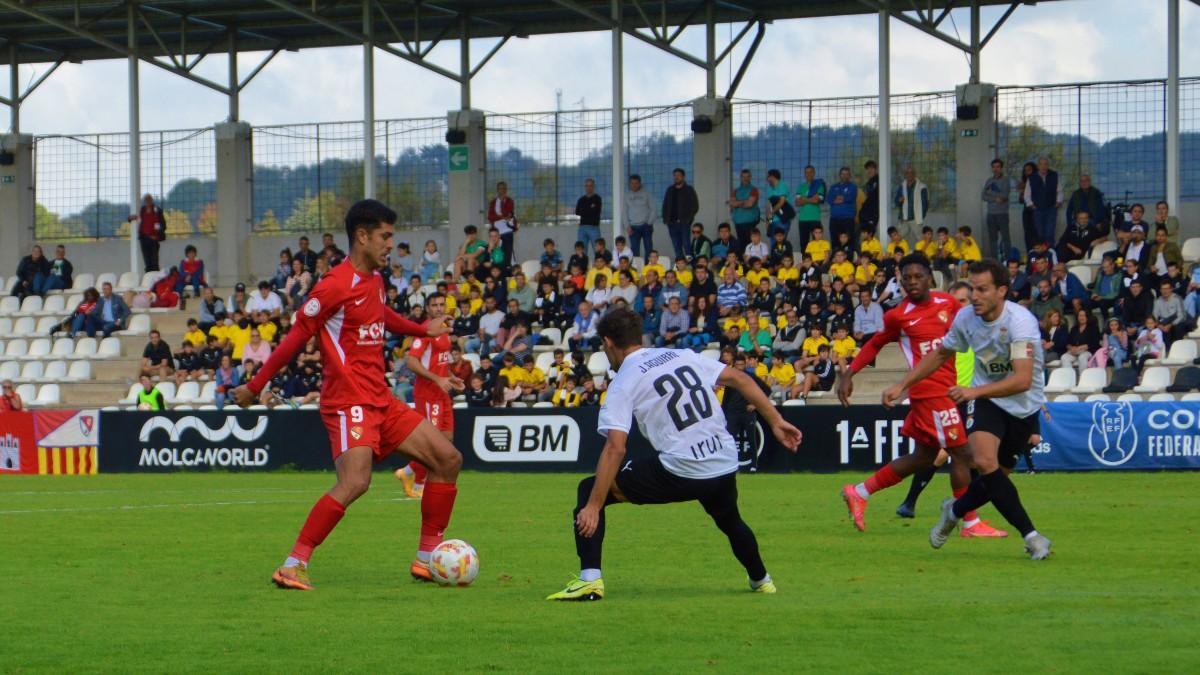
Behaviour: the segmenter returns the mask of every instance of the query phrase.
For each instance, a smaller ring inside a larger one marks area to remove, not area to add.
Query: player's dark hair
[[[914,252],[903,257],[899,263],[900,270],[902,270],[911,265],[917,265],[923,267],[932,278],[932,268],[929,259],[921,252]]]
[[[605,313],[597,323],[597,337],[610,339],[618,349],[623,349],[641,344],[642,336],[642,319],[637,313],[624,307],[616,307]]]
[[[995,286],[1003,286],[1007,288],[1010,286],[1010,280],[1006,266],[993,259],[989,258],[972,263],[968,269],[968,273],[972,275],[989,273]]]
[[[965,281],[960,280],[956,281],[949,287],[948,292],[953,293],[961,289],[971,290],[971,287],[969,283]]]
[[[345,227],[349,242],[349,248],[353,248],[357,230],[363,229],[370,233],[385,223],[394,224],[397,220],[397,213],[378,200],[370,199],[365,199],[357,202],[348,209],[345,219]]]
[[[447,297],[447,293],[438,292],[434,292],[425,297],[425,307],[428,308],[432,301],[439,298],[444,299]]]

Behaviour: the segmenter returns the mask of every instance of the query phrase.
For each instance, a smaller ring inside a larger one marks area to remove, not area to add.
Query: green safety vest
[[[152,390],[148,392],[143,389],[138,392],[138,398],[139,406],[142,404],[146,404],[150,410],[158,411],[162,409],[159,403],[159,393],[156,388],[152,388]]]
[[[965,352],[960,352],[956,354],[956,364],[957,382],[958,386],[965,388],[970,387],[972,383],[975,361],[973,349]]]

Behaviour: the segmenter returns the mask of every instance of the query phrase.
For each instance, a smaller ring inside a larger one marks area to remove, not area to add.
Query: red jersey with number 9
[[[883,346],[892,341],[899,342],[910,370],[920,363],[922,358],[938,349],[949,330],[960,307],[953,295],[933,290],[927,303],[917,304],[906,299],[884,315],[884,329],[875,334],[863,347],[850,366],[853,373],[857,373],[873,360]],[[911,400],[946,396],[950,388],[956,386],[955,359],[950,358],[933,374],[913,386],[908,393]]]
[[[435,375],[442,377],[448,377],[451,360],[450,351],[453,344],[449,334],[443,334],[434,338],[424,337],[419,337],[414,340],[408,353],[419,360],[425,368]],[[413,386],[415,400],[436,400],[444,398],[448,399],[450,395],[446,392],[432,380],[418,375]]]

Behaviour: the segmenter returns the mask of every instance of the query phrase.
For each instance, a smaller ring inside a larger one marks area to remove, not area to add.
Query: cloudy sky
[[[983,80],[1001,84],[1028,84],[1166,77],[1166,3],[1160,0],[1067,0],[1020,7],[983,53]],[[877,17],[875,15],[773,23],[737,94],[738,98],[781,99],[870,94],[877,90]],[[610,106],[610,34],[601,32],[511,40],[473,81],[474,107],[501,112],[552,110],[557,89],[561,89],[564,109]],[[361,48],[311,50],[279,55],[241,95],[242,118],[256,125],[362,119]],[[127,127],[126,62],[115,60],[63,66],[25,102],[22,112],[23,133],[74,133],[120,131]],[[227,104],[223,96],[146,64],[141,67],[143,129],[202,128],[227,117]],[[892,88],[897,93],[945,90],[967,79],[968,66],[962,53],[893,19],[892,26]],[[376,52],[378,119],[442,115],[458,105],[458,85],[389,55]],[[627,36],[625,40],[625,105],[673,104],[704,94],[704,72]],[[1200,35],[1200,8],[1184,0],[1181,5],[1182,75],[1200,76],[1200,50],[1188,49],[1187,35]],[[693,53],[703,54],[703,29],[694,27],[684,34],[679,45]],[[227,65],[219,54],[200,65],[201,74],[222,81]],[[433,60],[457,71],[457,47],[446,45],[434,51]],[[965,42],[969,32],[968,11],[956,10],[952,16]],[[238,61],[243,73],[249,72],[263,55],[245,53]],[[737,67],[723,64],[717,86],[722,92]],[[21,68],[21,81],[33,81],[46,66]],[[982,12],[985,32],[1002,10],[987,7]],[[472,50],[479,59],[494,41],[472,42]],[[737,27],[719,27],[718,50]],[[750,39],[735,53],[739,58]]]

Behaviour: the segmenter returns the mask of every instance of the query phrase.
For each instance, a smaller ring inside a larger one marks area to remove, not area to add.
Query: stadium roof
[[[230,51],[269,51],[364,44],[363,4],[357,1],[303,0],[155,0],[133,3],[138,56],[164,58],[183,66],[182,54],[198,55]],[[430,42],[458,40],[465,28],[471,38],[505,38],[611,29],[610,0],[374,0],[372,25],[377,42],[398,46],[399,52],[423,58]],[[127,56],[131,3],[114,0],[0,0],[0,42],[15,46],[16,59],[22,63],[93,60]],[[785,19],[875,13],[881,8],[880,0],[712,0],[625,0],[623,25],[627,33],[639,32],[646,40],[669,44],[681,26],[706,24],[710,3],[715,23],[766,22]],[[970,7],[968,0],[911,0],[891,7],[896,16],[935,30],[952,7]],[[1013,11],[1021,3],[1008,0],[978,0],[978,5],[1006,5]]]

